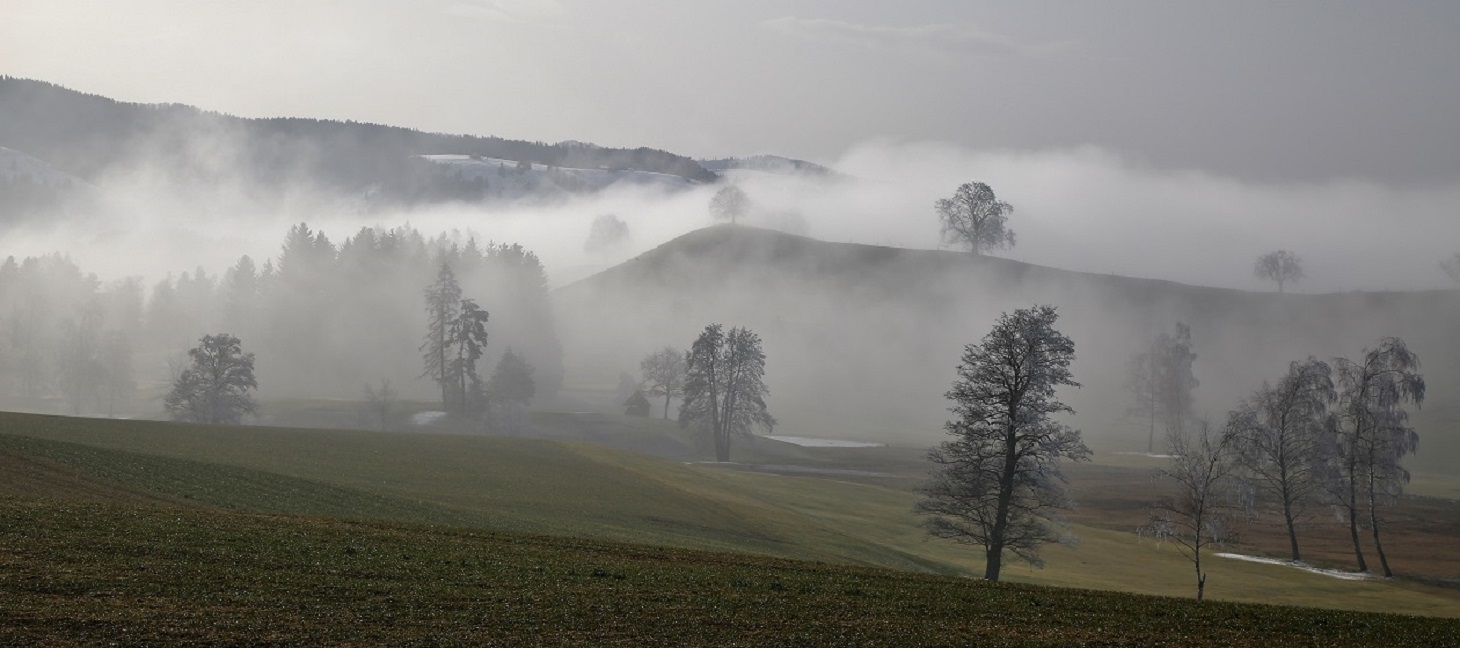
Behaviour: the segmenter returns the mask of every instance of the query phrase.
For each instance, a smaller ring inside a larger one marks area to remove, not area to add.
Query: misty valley
[[[1428,276],[1384,275],[1397,289],[1340,289],[1322,274],[1349,253],[1279,238],[1205,276],[1109,271],[1126,246],[1150,248],[1141,268],[1181,265],[1181,251],[1124,231],[1105,257],[1057,254],[1105,242],[1073,222],[1058,245],[1031,194],[963,173],[987,162],[871,178],[923,149],[865,152],[847,168],[770,155],[699,159],[662,150],[440,134],[354,121],[236,117],[177,104],[132,104],[28,79],[0,77],[0,589],[0,644],[516,645],[1452,645],[1460,636],[1460,347],[1460,251],[1422,260]]]

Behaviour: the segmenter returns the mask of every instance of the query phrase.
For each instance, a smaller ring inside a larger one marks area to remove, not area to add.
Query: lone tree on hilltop
[[[1424,400],[1426,388],[1418,358],[1400,338],[1387,337],[1375,349],[1365,349],[1358,362],[1342,358],[1335,360],[1339,397],[1339,424],[1335,475],[1329,492],[1347,517],[1359,571],[1368,571],[1359,540],[1360,517],[1365,516],[1385,577],[1393,576],[1381,541],[1382,507],[1390,504],[1399,497],[1410,476],[1401,464],[1402,459],[1417,450],[1418,432],[1408,425],[1409,418],[1404,406],[1411,403],[1418,407]]]
[[[1155,453],[1154,442],[1158,418],[1167,431],[1183,431],[1192,414],[1193,401],[1192,393],[1199,384],[1193,373],[1193,365],[1197,355],[1193,352],[1190,327],[1178,322],[1175,335],[1162,332],[1144,349],[1131,357],[1128,366],[1126,387],[1136,401],[1130,412],[1148,419],[1148,453]]]
[[[1258,257],[1254,266],[1254,275],[1259,278],[1276,282],[1279,294],[1283,292],[1285,284],[1298,282],[1305,277],[1302,265],[1302,259],[1297,255],[1286,250],[1278,250]]]
[[[646,357],[641,363],[641,371],[644,383],[648,388],[648,395],[665,397],[663,418],[668,419],[668,411],[672,398],[682,395],[686,370],[686,354],[670,346],[666,346]]]
[[[1229,485],[1234,466],[1233,437],[1229,433],[1214,431],[1206,421],[1198,422],[1190,434],[1177,430],[1170,431],[1168,441],[1174,460],[1171,466],[1161,470],[1160,474],[1176,483],[1177,493],[1154,506],[1149,526],[1141,531],[1172,542],[1193,563],[1196,577],[1196,600],[1203,600],[1207,574],[1202,567],[1202,549],[1228,542],[1231,525],[1230,500],[1222,495]]]
[[[942,238],[946,243],[967,248],[972,254],[981,255],[986,251],[1012,248],[1016,242],[1015,233],[1007,227],[1007,219],[1014,209],[1009,203],[998,200],[990,186],[981,182],[969,182],[958,187],[952,197],[937,200],[934,205],[940,217]]]
[[[242,353],[240,340],[231,335],[221,333],[202,337],[199,346],[188,351],[192,364],[178,375],[171,391],[165,398],[165,406],[173,420],[215,424],[237,424],[247,415],[257,412],[257,405],[250,391],[258,389],[254,373],[254,353]]]
[[[749,435],[754,425],[768,429],[774,426],[776,420],[768,413],[765,401],[768,391],[763,381],[765,357],[759,336],[748,329],[736,327],[725,333],[719,324],[708,325],[694,342],[686,359],[686,375],[678,421],[683,426],[693,426],[711,436],[714,443],[717,462],[729,462],[732,439],[735,435]]]
[[[1235,450],[1246,478],[1259,492],[1278,506],[1288,533],[1291,559],[1298,562],[1301,558],[1296,528],[1307,512],[1319,504],[1319,497],[1328,479],[1328,461],[1333,440],[1328,407],[1337,398],[1330,365],[1311,357],[1305,361],[1291,363],[1288,372],[1274,385],[1264,384],[1229,415],[1229,432],[1235,436]]]
[[[709,203],[709,211],[714,219],[734,223],[748,212],[750,204],[749,198],[744,191],[735,185],[728,185],[716,192]]]
[[[584,246],[584,251],[590,253],[606,252],[622,246],[628,242],[630,233],[628,224],[615,214],[601,214],[592,221],[587,239]]]
[[[1051,415],[1074,412],[1054,393],[1059,386],[1077,386],[1068,369],[1075,356],[1073,342],[1054,328],[1056,309],[1051,306],[1038,306],[1002,315],[990,333],[980,343],[967,345],[957,370],[959,378],[946,396],[955,403],[949,410],[957,417],[943,426],[952,438],[928,453],[936,467],[930,481],[918,488],[923,497],[915,506],[915,512],[927,516],[924,525],[931,535],[985,548],[986,559],[985,579],[998,581],[1005,549],[1033,565],[1041,565],[1039,546],[1065,538],[1052,524],[1055,509],[1069,509],[1059,460],[1086,460],[1090,453],[1078,431],[1050,419]]]

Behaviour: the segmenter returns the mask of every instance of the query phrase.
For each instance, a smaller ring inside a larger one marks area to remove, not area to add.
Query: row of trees
[[[1360,529],[1367,527],[1384,576],[1393,576],[1381,539],[1385,508],[1397,500],[1410,477],[1401,460],[1417,449],[1418,433],[1409,423],[1407,406],[1419,406],[1425,398],[1425,383],[1417,356],[1400,339],[1389,337],[1356,359],[1339,358],[1329,363],[1312,357],[1291,363],[1287,372],[1274,383],[1265,383],[1231,411],[1221,429],[1202,422],[1193,432],[1173,428],[1170,438],[1175,461],[1164,473],[1178,484],[1178,495],[1158,505],[1150,531],[1176,542],[1196,567],[1198,599],[1202,597],[1206,577],[1201,564],[1202,548],[1231,540],[1235,508],[1250,514],[1259,507],[1274,509],[1283,521],[1293,562],[1302,560],[1298,531],[1315,510],[1337,510],[1345,521],[1359,572],[1370,571],[1360,539]]]

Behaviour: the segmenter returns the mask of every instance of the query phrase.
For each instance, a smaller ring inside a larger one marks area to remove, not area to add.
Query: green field
[[[915,449],[808,449],[760,440],[744,452],[745,463],[800,468],[887,469],[880,477],[792,476],[691,462],[703,457],[694,439],[672,425],[620,416],[544,414],[535,421],[543,434],[655,450],[673,460],[590,443],[423,433],[209,426],[0,414],[0,493],[6,518],[8,626],[15,636],[85,636],[84,629],[61,624],[64,619],[97,618],[101,634],[107,623],[143,625],[138,641],[225,636],[234,630],[283,614],[323,614],[320,628],[280,623],[280,642],[335,640],[370,609],[386,614],[390,598],[399,605],[401,628],[384,627],[376,616],[368,636],[387,642],[472,614],[467,602],[491,600],[522,587],[498,581],[517,568],[485,558],[513,547],[562,566],[524,615],[464,625],[460,638],[521,622],[554,629],[562,642],[594,643],[587,632],[598,610],[612,615],[603,586],[630,588],[645,613],[687,619],[655,630],[680,642],[727,641],[740,631],[793,641],[798,623],[822,638],[859,628],[868,639],[902,637],[922,613],[906,590],[932,587],[921,600],[944,642],[986,631],[999,617],[943,618],[946,605],[1012,605],[978,597],[1049,597],[1051,601],[1116,595],[989,586],[965,579],[981,570],[981,555],[975,549],[927,539],[911,512]],[[1460,590],[1400,580],[1347,581],[1271,565],[1212,558],[1207,595],[1219,600],[1460,617]],[[1120,530],[1078,524],[1079,547],[1049,547],[1046,568],[1006,567],[1006,579],[1030,584],[1188,597],[1192,592],[1190,565],[1171,549]],[[1160,615],[1216,622],[1213,609],[1253,621],[1273,613],[1315,624],[1302,630],[1333,638],[1323,643],[1362,643],[1343,619],[1368,619],[1334,612],[1190,606],[1184,600],[1116,597],[1104,605],[1113,610],[1160,607]],[[1079,636],[1093,641],[1147,643],[1160,624],[1100,623],[1059,610],[1054,644]],[[198,608],[191,621],[136,620],[185,603],[185,597],[216,602]],[[335,570],[340,582],[316,584],[292,574],[292,561],[315,560],[304,573]],[[1454,632],[1452,621],[1385,618],[1361,622],[1413,624],[1436,632]],[[876,596],[847,598],[845,582],[870,580],[888,588]],[[741,626],[767,612],[760,607],[795,600],[794,609],[774,613],[760,631]],[[747,607],[718,621],[703,615],[716,613],[715,600]],[[218,618],[226,635],[206,635],[207,618]],[[296,602],[267,602],[281,586]],[[379,544],[420,549],[370,553]],[[641,565],[641,556],[677,556]],[[645,581],[632,576],[648,569],[656,575]],[[350,544],[351,533],[374,539]]]

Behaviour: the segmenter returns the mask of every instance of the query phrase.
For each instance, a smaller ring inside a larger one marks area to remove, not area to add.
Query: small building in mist
[[[650,415],[650,411],[651,405],[642,390],[637,390],[623,403],[626,408],[626,415],[630,416],[647,417]]]

